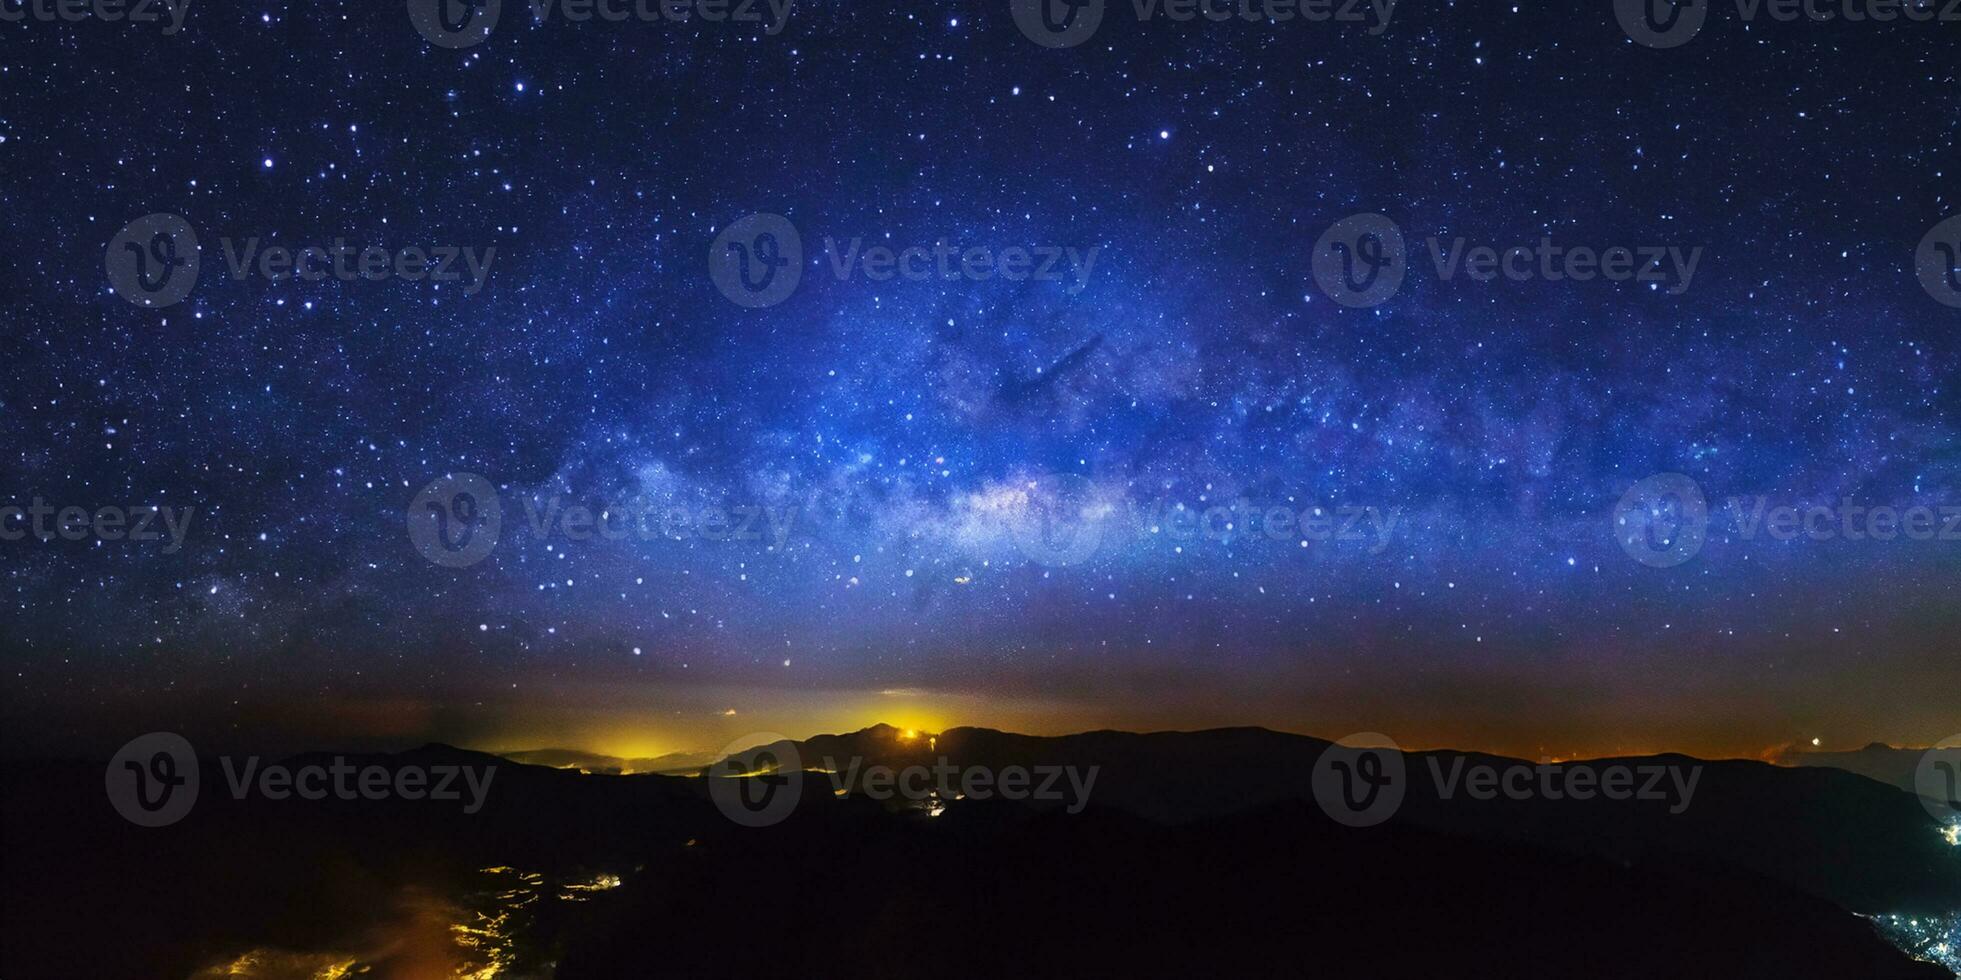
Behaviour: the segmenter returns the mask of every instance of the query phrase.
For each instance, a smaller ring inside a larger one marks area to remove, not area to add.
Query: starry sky
[[[1659,472],[1689,475],[1711,499],[1961,505],[1960,315],[1915,280],[1915,247],[1960,206],[1961,26],[1742,22],[1725,6],[1690,45],[1663,51],[1630,42],[1609,4],[1405,2],[1379,36],[1351,24],[1140,21],[1117,3],[1088,43],[1052,50],[1023,37],[1004,2],[802,1],[775,35],[756,25],[537,21],[514,1],[486,42],[461,49],[429,44],[397,3],[196,4],[176,36],[136,24],[0,22],[0,203],[7,215],[0,278],[0,503],[195,508],[182,542],[0,541],[0,672],[10,751],[111,748],[146,730],[178,730],[212,746],[402,745],[435,738],[495,750],[564,746],[635,756],[715,748],[748,732],[978,724],[1042,733],[1248,724],[1539,756],[1670,749],[1749,756],[1783,742],[1930,744],[1961,730],[1961,542],[1746,539],[1719,515],[1692,561],[1662,569],[1630,559],[1611,526],[1622,493]],[[1385,304],[1350,308],[1318,289],[1310,264],[1322,232],[1358,212],[1391,216],[1411,242],[1702,248],[1693,286],[1678,295],[1640,283],[1443,280],[1424,254]],[[483,285],[232,277],[220,240],[497,249]],[[1083,281],[838,277],[824,242],[1099,250]],[[538,503],[794,513],[787,536],[721,542],[696,533],[581,540],[530,523]],[[161,212],[197,229],[203,267],[183,303],[145,310],[111,288],[104,253],[127,222]],[[780,304],[747,309],[718,292],[709,260],[718,235],[751,214],[784,215],[802,237],[801,284]],[[495,485],[504,527],[487,557],[457,569],[426,560],[406,529],[418,492],[459,472]],[[1123,517],[1082,560],[1041,561],[1023,546],[1028,515],[1059,500]],[[1245,514],[1274,507],[1395,513],[1383,538],[1327,541],[1254,528]],[[1230,530],[1177,539],[1156,515],[1243,502]]]

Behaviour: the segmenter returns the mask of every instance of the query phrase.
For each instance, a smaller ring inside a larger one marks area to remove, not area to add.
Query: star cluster
[[[0,503],[195,508],[183,546],[97,539],[0,542],[0,663],[9,714],[56,743],[166,728],[294,738],[445,737],[494,744],[650,731],[666,751],[765,725],[826,727],[823,709],[1046,729],[1259,723],[1335,736],[1361,727],[1529,754],[1669,748],[1735,752],[1813,732],[1924,743],[1953,733],[1956,541],[1777,541],[1735,533],[1731,497],[1937,507],[1958,503],[1957,313],[1914,279],[1915,245],[1955,208],[1961,104],[1953,26],[1722,23],[1675,51],[1631,44],[1606,4],[1406,3],[1380,37],[1340,25],[1140,22],[1115,3],[1093,41],[1052,51],[1021,35],[1004,4],[800,3],[780,34],[737,25],[536,21],[516,3],[486,43],[453,51],[427,43],[395,4],[331,2],[300,7],[197,7],[175,37],[116,24],[0,23],[0,201],[9,213],[0,391]],[[1442,279],[1423,250],[1461,237],[1478,244],[1702,248],[1698,277],[1680,296],[1635,283]],[[252,238],[263,244],[496,249],[480,291],[458,282],[234,276],[232,257]],[[838,276],[836,251],[870,245],[1099,250],[1082,280]],[[1358,212],[1390,215],[1412,244],[1408,283],[1384,305],[1350,309],[1318,290],[1309,263],[1322,232]],[[103,252],[126,222],[155,212],[182,215],[199,234],[203,269],[184,303],[144,310],[110,288]],[[1719,516],[1693,561],[1660,569],[1630,559],[1611,520],[1628,487],[1661,472],[1694,478]],[[784,215],[803,239],[802,284],[781,304],[747,310],[715,289],[709,247],[734,221]],[[496,487],[503,531],[485,559],[450,569],[420,554],[406,527],[419,491],[465,472]],[[1096,548],[1061,560],[1029,546],[1029,514],[1060,499],[1105,521]],[[641,506],[693,515],[678,530],[580,538],[538,515]],[[754,537],[701,533],[717,512],[757,514]],[[1320,513],[1356,513],[1359,537],[1302,531]]]

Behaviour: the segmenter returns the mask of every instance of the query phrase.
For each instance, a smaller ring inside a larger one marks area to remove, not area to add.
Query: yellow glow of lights
[[[334,953],[304,953],[270,949],[253,949],[229,962],[209,967],[192,975],[192,980],[219,980],[226,977],[256,978],[278,976],[303,976],[311,980],[344,980],[352,975],[359,960]]]

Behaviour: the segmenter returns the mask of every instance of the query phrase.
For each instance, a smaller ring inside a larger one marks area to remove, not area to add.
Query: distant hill
[[[572,749],[550,748],[500,753],[502,757],[521,764],[544,766],[559,769],[576,769],[591,773],[626,775],[646,773],[663,773],[670,774],[699,769],[717,759],[713,753],[670,753],[655,757],[624,758]]]
[[[1926,748],[1900,748],[1876,742],[1855,751],[1845,752],[1830,752],[1814,750],[1801,745],[1787,745],[1769,754],[1768,761],[1780,766],[1834,768],[1858,774],[1912,793],[1916,792],[1915,773]]]
[[[1453,834],[1542,845],[1622,861],[1651,856],[1671,856],[1731,865],[1771,877],[1860,912],[1961,910],[1961,850],[1946,844],[1937,825],[1912,795],[1864,777],[1828,769],[1792,769],[1751,761],[1704,762],[1684,756],[1591,760],[1565,766],[1600,771],[1610,767],[1698,767],[1701,772],[1691,806],[1675,814],[1666,803],[1558,800],[1444,799],[1430,774],[1466,763],[1505,768],[1537,764],[1474,752],[1409,752],[1410,791],[1397,820]],[[1256,728],[1142,734],[1102,731],[1056,737],[1029,736],[967,727],[909,739],[899,729],[883,725],[852,733],[820,736],[792,744],[805,767],[823,766],[825,759],[864,758],[862,767],[928,765],[941,756],[960,766],[1099,765],[1091,803],[1161,822],[1178,823],[1221,817],[1281,802],[1311,800],[1312,772],[1329,741]],[[749,768],[783,745],[748,749],[735,761]]]

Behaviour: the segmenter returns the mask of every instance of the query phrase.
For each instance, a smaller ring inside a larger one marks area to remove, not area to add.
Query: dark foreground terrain
[[[196,810],[176,826],[148,830],[125,823],[106,803],[99,765],[15,765],[5,773],[4,978],[17,978],[355,975],[525,977],[1036,975],[1945,978],[1948,971],[1910,958],[1881,939],[1863,913],[1939,914],[1961,908],[1961,857],[1908,794],[1844,772],[1729,763],[1708,766],[1695,805],[1681,813],[1630,804],[1442,801],[1416,785],[1402,811],[1385,825],[1353,830],[1328,820],[1309,793],[1306,774],[1327,743],[1257,730],[1142,736],[1107,733],[1043,740],[970,729],[941,733],[932,749],[881,728],[800,744],[804,766],[849,755],[888,765],[946,755],[959,765],[1073,764],[1103,767],[1089,805],[1077,814],[1055,805],[950,799],[941,813],[833,793],[828,776],[809,776],[794,814],[771,828],[740,828],[714,807],[701,776],[600,775],[533,767],[439,746],[369,760],[392,766],[453,762],[500,767],[481,813],[428,802],[231,800],[214,761]]]

